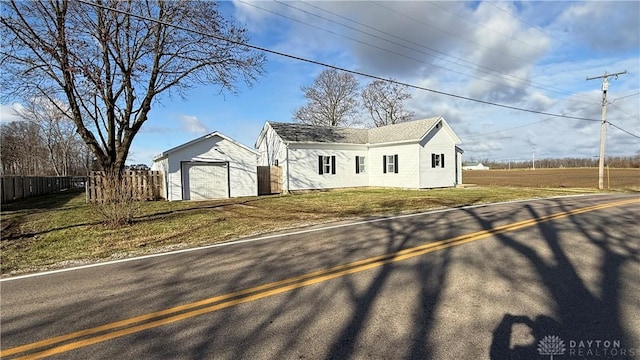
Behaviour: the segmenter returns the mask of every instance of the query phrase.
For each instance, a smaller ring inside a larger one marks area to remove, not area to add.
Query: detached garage
[[[214,132],[161,153],[153,159],[152,170],[160,171],[164,174],[165,187],[164,185],[165,197],[168,201],[182,200],[202,200],[257,195],[257,174],[256,169],[258,153],[252,149],[235,141],[219,132]]]

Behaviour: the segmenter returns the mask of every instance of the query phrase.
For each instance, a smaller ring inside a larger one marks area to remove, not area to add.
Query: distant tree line
[[[598,167],[598,158],[580,158],[568,157],[566,158],[553,158],[535,159],[535,168],[565,168],[588,167]],[[480,162],[484,165],[494,169],[519,169],[532,167],[532,160],[502,161],[495,161],[487,159],[483,159],[478,161],[472,158],[468,163],[476,163]],[[640,168],[640,153],[632,156],[614,156],[606,157],[605,165],[614,168]]]
[[[22,110],[15,113],[23,120],[0,124],[0,170],[2,175],[41,176],[77,176],[86,175],[91,168],[94,158],[86,145],[77,133],[74,123],[54,109],[38,101],[31,101]]]

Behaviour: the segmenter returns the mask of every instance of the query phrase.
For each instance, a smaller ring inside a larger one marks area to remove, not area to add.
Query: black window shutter
[[[398,165],[398,155],[396,155],[398,154],[394,155],[394,172],[397,173],[398,173],[399,168]]]
[[[444,168],[445,166],[444,158],[444,154],[441,154],[441,167]]]
[[[319,156],[318,159],[319,157],[319,174],[323,174],[323,156]]]
[[[435,163],[435,160],[436,154],[432,153],[432,168],[435,168],[436,167]]]
[[[355,159],[355,170],[356,174],[359,174],[360,173],[359,164],[360,166],[359,160],[359,156],[356,156]]]
[[[386,164],[387,159],[386,155],[383,155],[383,173],[387,173],[387,162]]]
[[[331,165],[332,169],[331,172],[332,174],[336,174],[336,161],[335,156],[331,156]]]

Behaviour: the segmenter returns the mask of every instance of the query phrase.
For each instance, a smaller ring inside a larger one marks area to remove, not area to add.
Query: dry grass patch
[[[2,239],[0,243],[2,275],[61,267],[73,264],[118,258],[214,243],[278,230],[351,218],[422,211],[435,208],[460,206],[518,199],[535,198],[574,193],[573,189],[548,189],[479,187],[467,189],[404,190],[392,189],[349,189],[281,196],[256,197],[197,202],[140,202],[140,211],[132,224],[113,229],[103,226],[92,204],[84,204],[84,193],[55,194],[2,207]]]

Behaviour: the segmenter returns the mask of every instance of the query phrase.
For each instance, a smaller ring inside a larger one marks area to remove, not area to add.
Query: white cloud
[[[598,81],[586,82],[585,77],[627,69],[631,73],[612,82],[610,100],[637,92],[640,64],[637,50],[640,45],[639,2],[574,2],[386,2],[376,3],[353,1],[348,2],[294,2],[285,4],[257,2],[256,4],[308,24],[327,29],[356,40],[351,40],[241,4],[236,7],[260,32],[255,34],[266,47],[378,76],[395,78],[401,81],[434,90],[531,110],[595,119],[600,119],[601,90]],[[443,115],[462,139],[466,157],[487,158],[495,160],[516,159],[531,159],[533,146],[537,157],[593,156],[599,145],[599,122],[575,120],[512,110],[411,88],[413,98],[405,104],[420,117]],[[609,108],[609,116],[617,125],[636,134],[640,132],[638,96],[620,100]],[[277,63],[286,64],[287,78],[306,79],[304,83],[283,83],[278,90],[296,93],[301,85],[308,85],[322,68],[286,59]],[[611,127],[608,132],[607,153],[633,154],[639,148],[638,139]],[[323,19],[292,8],[296,7],[327,18]],[[370,80],[359,78],[363,86]],[[345,28],[337,23],[342,23],[356,29]]]
[[[553,26],[558,30],[566,32],[576,42],[599,52],[624,51],[633,51],[637,54],[637,50],[640,46],[640,33],[638,29],[640,25],[640,2],[634,1],[618,1],[614,2],[600,1],[588,1],[573,4],[564,11]]]
[[[23,110],[23,106],[19,103],[14,103],[10,105],[0,104],[0,123],[7,123],[15,121],[19,121],[24,120],[17,114]]]
[[[181,129],[185,130],[190,133],[197,134],[204,134],[208,132],[207,128],[196,116],[186,115],[181,115],[177,118],[181,121]]]

